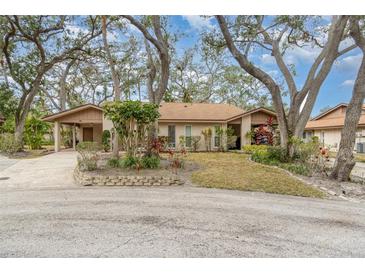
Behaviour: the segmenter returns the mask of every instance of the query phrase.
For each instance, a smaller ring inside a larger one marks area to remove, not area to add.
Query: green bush
[[[144,168],[151,169],[155,169],[159,168],[160,164],[160,158],[156,156],[146,156],[142,158],[142,167]]]
[[[109,130],[104,130],[102,134],[102,143],[104,151],[107,152],[109,151],[111,147],[110,146],[110,141],[111,135]]]
[[[286,162],[290,161],[289,160],[288,155],[286,149],[279,146],[269,146],[267,149],[268,154],[268,158],[273,161]]]
[[[130,156],[127,155],[122,161],[122,167],[127,168],[138,168],[140,165],[140,159],[138,157]]]
[[[280,163],[279,166],[280,167],[289,171],[293,173],[301,175],[310,176],[312,175],[311,169],[306,165],[301,163]]]
[[[107,166],[114,168],[119,168],[123,166],[123,163],[121,159],[113,157],[113,158],[108,159],[107,164]]]
[[[243,151],[248,154],[253,154],[254,152],[261,151],[267,151],[268,147],[267,145],[244,145],[242,148]]]
[[[81,171],[82,170],[87,170],[89,171],[98,169],[97,168],[98,154],[97,154],[100,150],[101,148],[99,144],[95,142],[80,142],[76,147],[76,149],[80,155],[79,154],[78,161],[78,165]]]
[[[24,135],[25,142],[28,146],[29,144],[30,149],[41,149],[42,143],[44,139],[44,135],[49,131],[49,124],[45,122],[33,115],[30,115],[26,120],[25,124]]]
[[[4,134],[0,134],[0,152],[2,152],[8,154],[13,154],[21,149],[21,144],[17,143],[15,139],[14,134],[8,133],[2,133]]]

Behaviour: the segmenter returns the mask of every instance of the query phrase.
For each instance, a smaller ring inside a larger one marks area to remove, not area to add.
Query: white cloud
[[[275,58],[269,54],[263,54],[260,58],[261,62],[264,64],[270,65],[275,64]]]
[[[183,16],[184,19],[187,20],[191,27],[198,30],[202,30],[206,28],[211,29],[213,28],[212,20],[211,16],[210,18],[200,16],[196,16],[194,15],[192,16]]]
[[[286,52],[284,59],[288,64],[297,64],[302,62],[307,63],[313,63],[315,59],[319,54],[321,49],[317,48],[313,48],[309,46],[304,46],[306,47],[297,47],[289,48]]]
[[[349,79],[347,80],[345,80],[341,85],[341,86],[346,87],[352,87],[354,85],[355,81],[356,80]]]
[[[362,58],[362,54],[360,52],[360,54],[348,56],[341,59],[335,64],[335,68],[340,71],[344,72],[351,71],[356,71],[359,69],[361,62]]]

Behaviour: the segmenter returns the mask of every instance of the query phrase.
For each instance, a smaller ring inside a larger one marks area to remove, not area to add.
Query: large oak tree
[[[292,137],[296,137],[301,138],[306,124],[309,118],[321,86],[329,73],[333,64],[337,57],[355,48],[354,44],[339,51],[339,44],[346,38],[344,34],[348,19],[348,16],[334,16],[328,31],[326,40],[322,45],[319,39],[306,28],[305,21],[314,19],[313,17],[289,16],[279,16],[269,24],[264,24],[264,16],[239,16],[228,19],[223,16],[216,16],[222,35],[223,33],[224,43],[241,67],[248,73],[262,82],[270,92],[277,115],[279,125],[281,144],[290,154],[294,153],[290,142]],[[298,47],[304,43],[310,43],[321,49],[310,68],[303,86],[300,89],[294,79],[292,66],[286,63],[284,57],[287,46]],[[282,90],[276,80],[266,71],[249,59],[250,52],[253,46],[262,48],[266,50],[273,56],[278,67],[283,76],[289,93],[290,100],[288,113],[285,111],[283,101]],[[301,109],[302,103],[305,106]]]

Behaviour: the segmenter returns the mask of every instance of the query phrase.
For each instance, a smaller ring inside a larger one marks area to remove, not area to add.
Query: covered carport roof
[[[81,113],[88,110],[96,110],[102,112],[104,112],[102,108],[96,105],[92,104],[86,104],[77,107],[46,116],[42,118],[43,121],[52,122],[61,120],[64,118],[72,116],[76,116],[75,118],[79,118],[77,116],[78,113]],[[93,117],[92,121],[83,121],[86,122],[93,122],[93,121],[95,117]],[[79,121],[73,121],[76,122],[82,122],[82,120],[77,120]],[[100,122],[102,122],[101,119]]]

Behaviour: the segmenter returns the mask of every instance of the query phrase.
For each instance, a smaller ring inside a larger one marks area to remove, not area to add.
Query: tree
[[[224,43],[228,48],[232,55],[243,69],[248,73],[263,83],[270,92],[277,115],[280,133],[281,146],[286,149],[289,154],[293,156],[294,148],[290,141],[292,137],[301,137],[312,110],[320,88],[327,76],[336,58],[341,55],[353,49],[354,45],[346,48],[340,51],[338,50],[340,42],[344,39],[344,31],[348,20],[348,16],[334,16],[328,32],[328,38],[322,46],[316,36],[310,33],[305,26],[306,21],[313,17],[291,16],[279,16],[268,26],[264,25],[264,16],[238,16],[233,23],[227,23],[225,16],[216,16],[219,25],[224,38]],[[301,89],[298,89],[293,76],[293,67],[285,63],[283,56],[288,46],[299,46],[304,43],[313,43],[321,48],[320,52],[313,63],[307,75],[305,83]],[[270,74],[251,62],[248,58],[251,49],[254,45],[258,46],[269,52],[274,57],[275,61],[285,80],[286,85],[288,89],[290,98],[289,109],[287,113],[285,112],[282,95],[282,91],[278,83]],[[303,110],[301,112],[301,104],[304,104]]]
[[[111,53],[108,42],[107,37],[107,18],[106,16],[102,16],[102,29],[104,48],[106,53],[107,59],[111,73],[112,78],[113,82],[114,97],[114,101],[120,101],[121,92],[120,87],[120,81],[116,71],[115,64],[115,60]],[[118,141],[119,137],[117,132],[116,131],[113,135],[113,146],[112,150],[113,152],[113,156],[118,158],[119,156],[119,146]]]
[[[5,16],[5,20],[1,20],[4,32],[2,51],[5,57],[7,68],[9,75],[16,84],[12,88],[19,90],[21,95],[15,115],[15,137],[18,142],[22,143],[25,121],[31,107],[34,97],[38,94],[45,75],[55,65],[68,59],[75,54],[86,49],[87,44],[101,33],[97,28],[97,21],[95,17],[89,16],[85,25],[91,29],[85,32],[80,30],[77,35],[73,36],[67,33],[66,27],[75,23],[71,17],[63,16]]]
[[[146,135],[149,129],[158,118],[159,117],[158,106],[155,104],[147,103],[143,103],[139,101],[123,101],[125,102],[116,101],[114,102],[109,102],[104,105],[105,114],[113,123],[113,125],[122,141],[128,157],[136,157],[137,153],[141,152],[140,148],[147,148]]]
[[[145,44],[147,55],[147,87],[149,102],[159,106],[166,92],[168,84],[170,72],[170,55],[169,51],[172,50],[172,44],[169,40],[169,36],[165,31],[165,29],[162,25],[162,20],[160,16],[154,15],[156,16],[147,17],[145,24],[142,23],[132,16],[122,16],[125,18],[133,25],[141,31],[145,39]],[[157,119],[155,124],[150,127],[149,134],[150,143],[152,144],[153,140],[158,139],[158,130]],[[154,60],[152,50],[149,45],[152,44],[158,53],[158,62]],[[148,154],[153,154],[151,145],[148,149]],[[150,26],[152,27],[154,35],[151,34],[148,28]],[[158,78],[157,75],[157,70],[158,72]]]
[[[350,174],[356,162],[354,161],[353,150],[356,138],[356,132],[363,107],[363,104],[365,96],[365,43],[364,26],[364,18],[360,19],[356,16],[352,16],[350,20],[350,34],[358,47],[359,47],[363,54],[363,58],[355,81],[351,100],[347,107],[344,125],[341,134],[341,139],[338,153],[337,154],[333,170],[330,175],[333,179],[337,179],[339,181],[346,181],[350,179]]]
[[[225,103],[232,104],[244,109],[248,109],[260,106],[269,106],[270,102],[267,90],[263,86],[260,81],[243,71],[239,66],[231,64],[226,52],[213,49],[203,42],[196,48],[187,49],[181,57],[174,55],[172,61],[168,91],[168,101],[174,101],[208,103]]]

